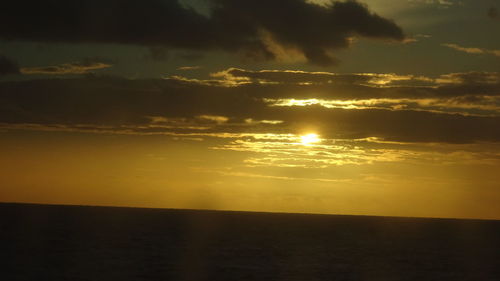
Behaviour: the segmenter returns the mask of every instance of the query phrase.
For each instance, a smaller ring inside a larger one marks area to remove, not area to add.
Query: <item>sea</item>
[[[177,280],[208,280],[212,281],[269,280],[302,281],[319,280],[414,281],[500,280],[500,221],[331,215],[264,213],[194,210],[152,209],[110,207],[10,204],[0,204],[0,280],[11,281],[21,280],[80,281]]]

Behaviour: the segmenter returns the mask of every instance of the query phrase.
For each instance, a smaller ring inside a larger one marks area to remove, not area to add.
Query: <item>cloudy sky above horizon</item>
[[[6,1],[0,13],[0,178],[0,202],[17,202],[318,213],[500,219],[500,37],[500,0],[417,0],[397,1],[381,0],[351,1],[303,0],[158,0],[146,1],[118,0],[34,1]]]

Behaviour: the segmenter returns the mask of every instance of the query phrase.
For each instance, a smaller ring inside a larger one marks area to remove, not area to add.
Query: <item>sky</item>
[[[500,219],[500,0],[369,0],[363,1],[297,0],[102,0],[46,1],[6,0],[0,14],[0,202],[12,202],[304,213],[493,219]]]

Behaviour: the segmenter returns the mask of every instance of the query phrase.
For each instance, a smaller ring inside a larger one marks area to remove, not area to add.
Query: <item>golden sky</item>
[[[500,219],[500,75],[498,71],[500,42],[497,35],[500,30],[495,1],[399,1],[394,6],[383,0],[370,1],[238,0],[124,2],[118,7],[115,1],[82,0],[65,3],[50,0],[29,9],[48,16],[42,22],[25,10],[25,1],[7,1],[0,17],[0,201],[42,203],[341,214]]]

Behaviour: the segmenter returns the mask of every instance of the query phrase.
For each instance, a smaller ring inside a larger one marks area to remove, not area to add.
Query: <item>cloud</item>
[[[455,84],[482,85],[480,84],[489,85],[496,85],[500,84],[500,72],[483,72],[475,71],[473,72],[457,73],[453,73],[439,76],[441,77],[436,80],[438,83],[449,84]]]
[[[201,116],[197,116],[197,118],[205,122],[209,122],[219,124],[225,123],[229,121],[229,118],[224,116],[205,115],[199,115]]]
[[[223,19],[245,29],[264,30],[270,33],[274,42],[288,49],[300,51],[309,62],[319,65],[330,65],[338,62],[330,53],[336,49],[349,47],[351,37],[360,36],[372,38],[389,39],[403,41],[405,37],[402,31],[395,23],[370,12],[365,6],[354,1],[340,2],[333,2],[327,7],[309,4],[303,1],[279,1],[275,0],[269,1],[240,1],[221,0],[215,1],[222,9],[215,8],[213,16]],[[266,42],[259,41],[257,46],[262,45],[264,52],[259,51],[260,47],[256,49],[263,58],[270,55],[275,56],[275,53],[267,54]]]
[[[397,111],[404,110],[423,111],[446,114],[460,114],[466,116],[500,116],[500,97],[482,96],[484,97],[474,97],[469,96],[460,98],[435,98],[419,99],[415,98],[411,99],[401,98],[378,98],[368,99],[344,100],[305,99],[303,100],[291,99],[263,99],[271,106],[285,106],[289,107],[298,106],[321,106],[327,108],[352,109],[350,110],[371,109],[381,109]]]
[[[86,58],[80,62],[68,63],[53,66],[33,67],[25,67],[21,68],[21,73],[27,75],[39,74],[46,75],[56,75],[79,74],[84,74],[88,73],[93,70],[98,70],[108,68],[112,66],[111,64],[103,62],[98,61],[93,58]]]
[[[465,160],[467,163],[499,165],[500,161],[500,156],[495,152],[499,144],[480,144],[476,145],[452,144],[437,145],[433,144],[421,144],[383,141],[377,138],[353,139],[322,139],[317,143],[308,145],[306,150],[300,140],[300,136],[295,135],[287,136],[288,140],[280,135],[276,135],[274,140],[272,135],[265,139],[252,139],[248,137],[235,138],[230,142],[212,148],[219,150],[229,150],[247,152],[252,152],[252,157],[245,159],[245,164],[250,167],[257,167],[262,166],[267,167],[306,168],[326,168],[330,166],[355,165],[371,164],[375,162],[395,162],[404,161],[415,163],[435,164],[439,165],[448,164],[463,164]]]
[[[177,68],[177,70],[186,71],[194,70],[198,70],[202,68],[201,66],[185,66]]]
[[[455,0],[408,0],[409,2],[416,3],[431,4],[443,6],[443,7],[447,7],[459,4],[462,2]]]
[[[389,85],[398,81],[429,81],[432,79],[408,75],[385,74],[367,73],[343,74],[327,72],[315,72],[284,70],[267,70],[253,71],[235,68],[228,69],[211,75],[211,76],[222,78],[227,81],[238,81],[244,84],[249,82],[256,83],[271,83],[300,84],[304,85],[311,84],[350,84],[361,85],[366,84],[378,86]]]
[[[393,141],[467,143],[481,141],[500,142],[500,115],[474,114],[481,106],[500,106],[491,91],[473,96],[470,90],[479,89],[484,90],[498,85],[476,78],[472,80],[462,78],[438,87],[419,87],[385,88],[363,85],[343,85],[332,92],[332,85],[245,84],[238,86],[227,87],[215,84],[204,84],[166,79],[131,80],[107,77],[88,77],[76,79],[56,79],[0,82],[0,120],[3,129],[18,128],[124,134],[158,134],[182,137],[226,137],[244,134],[299,134],[306,129],[313,129],[326,138],[333,139],[341,138],[352,139],[375,137]],[[345,103],[355,106],[351,108],[339,106],[330,108],[317,104],[302,106],[271,106],[268,100],[275,97],[288,98],[295,94],[312,95],[321,91],[326,91],[325,95],[335,96],[339,94],[345,95],[341,88],[348,89],[351,96],[358,96],[353,100],[336,101],[340,104]],[[368,93],[374,100],[359,100]],[[393,108],[396,101],[408,107]],[[402,100],[404,95],[414,96],[414,100]],[[451,114],[460,107],[465,114]],[[462,95],[449,94],[461,90],[464,86]],[[425,100],[431,95],[435,95],[435,100]]]
[[[470,54],[483,54],[492,55],[500,57],[500,50],[494,50],[481,48],[475,47],[463,47],[456,44],[451,44],[447,43],[441,45],[458,51],[463,52]]]
[[[214,78],[209,80],[197,79],[191,79],[180,76],[172,76],[167,79],[173,83],[207,85],[215,87],[236,87],[245,88],[245,92],[254,97],[279,99],[283,98],[341,100],[390,98],[391,99],[446,99],[471,96],[479,98],[485,96],[500,96],[500,72],[472,72],[444,74],[437,77],[427,77],[423,76],[376,73],[348,73],[314,72],[287,70],[266,70],[254,71],[234,68],[230,68],[210,75]]]
[[[218,50],[242,54],[243,57],[254,60],[274,60],[281,56],[277,50],[288,52],[298,52],[311,63],[324,66],[334,64],[338,61],[332,54],[335,50],[349,47],[351,37],[363,37],[404,42],[406,36],[397,24],[372,12],[365,5],[353,0],[345,1],[334,1],[327,5],[319,6],[303,0],[239,0],[209,0],[210,12],[207,16],[181,4],[176,0],[165,1],[161,0],[140,1],[126,0],[81,0],[67,1],[47,0],[42,2],[25,0],[9,0],[4,2],[0,11],[0,38],[6,40],[20,40],[46,42],[87,43],[114,43],[186,49],[195,51]]]
[[[20,72],[19,66],[18,66],[16,62],[2,55],[0,55],[0,77],[6,75],[15,74],[19,74]]]

